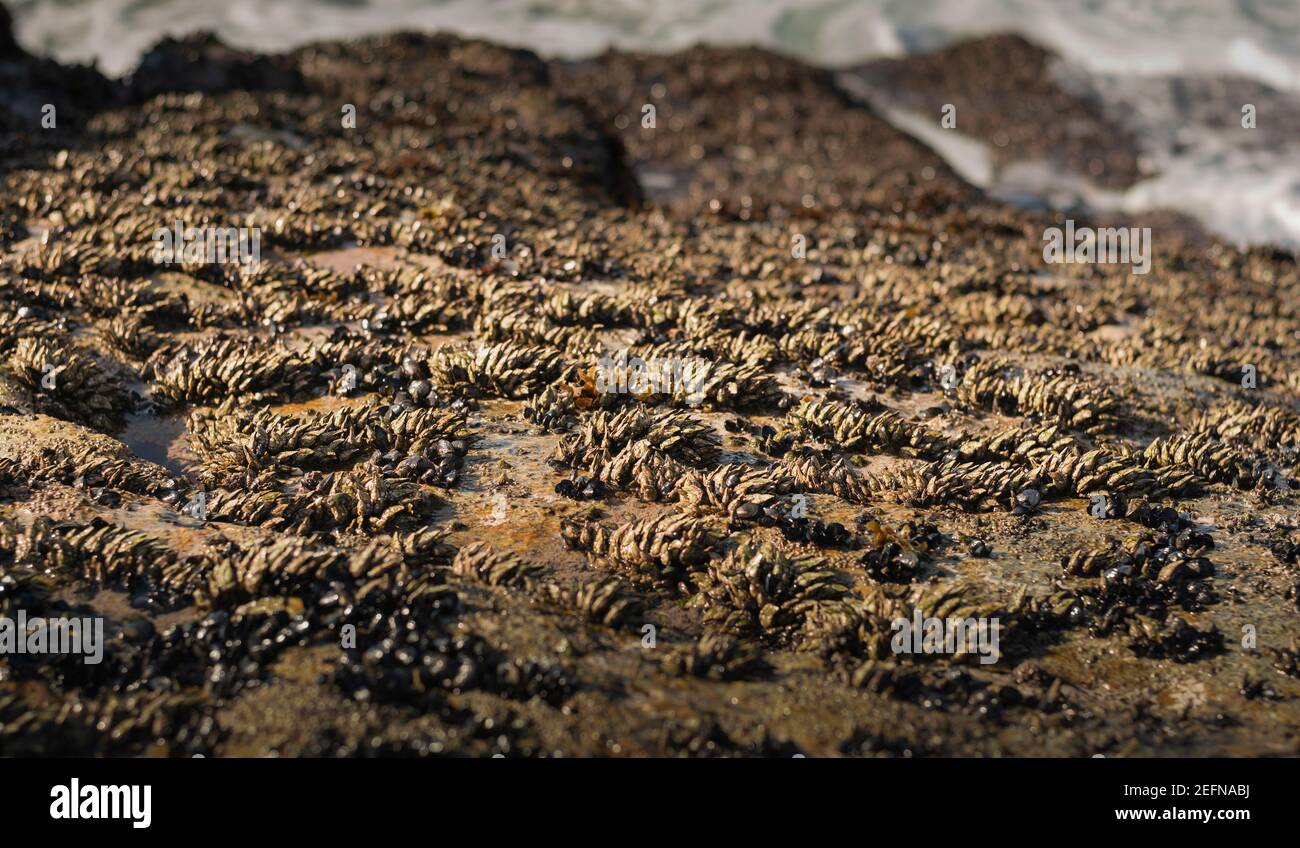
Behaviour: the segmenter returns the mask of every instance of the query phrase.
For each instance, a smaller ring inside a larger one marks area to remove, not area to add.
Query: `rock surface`
[[[1061,220],[990,201],[925,148],[840,90],[833,75],[760,50],[697,48],[666,57],[612,53],[574,65],[455,36],[400,34],[258,58],[200,36],[160,45],[127,84],[17,54],[0,33],[5,123],[0,128],[0,405],[0,614],[104,614],[115,637],[101,666],[55,657],[0,658],[0,754],[229,755],[1249,755],[1298,753],[1296,448],[1300,443],[1300,275],[1291,254],[1233,248],[1186,229],[1154,225],[1151,269],[1044,263],[1042,234]],[[893,621],[912,617],[997,620],[997,653],[895,653]],[[164,260],[154,236],[187,228],[256,228],[261,262]],[[26,104],[44,101],[45,85],[84,109],[84,122],[46,134]],[[608,351],[667,370],[620,378]]]

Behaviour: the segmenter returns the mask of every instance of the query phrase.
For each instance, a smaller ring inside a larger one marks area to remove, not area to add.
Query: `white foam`
[[[1090,3],[1000,0],[552,0],[223,0],[10,0],[22,42],[65,60],[89,61],[95,57],[109,74],[129,71],[144,50],[162,36],[212,28],[230,43],[262,50],[286,49],[316,40],[353,37],[402,29],[444,29],[530,47],[550,55],[587,56],[611,46],[630,49],[673,50],[704,42],[721,44],[756,43],[790,52],[816,64],[832,66],[926,50],[971,36],[999,32],[1018,32],[1095,72],[1132,75],[1227,74],[1248,76],[1278,88],[1300,90],[1300,7],[1263,0],[1187,0],[1135,4],[1128,0],[1094,0]]]
[[[992,153],[986,144],[955,129],[942,127],[931,118],[897,106],[851,73],[844,73],[837,76],[840,86],[856,97],[866,102],[882,117],[892,125],[915,138],[939,154],[958,175],[973,185],[986,189],[992,187],[995,177]]]

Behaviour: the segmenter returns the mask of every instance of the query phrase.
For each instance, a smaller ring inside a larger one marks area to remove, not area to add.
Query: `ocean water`
[[[1138,210],[1161,207],[1185,211],[1224,237],[1242,243],[1273,243],[1300,249],[1300,107],[1300,4],[1291,0],[759,0],[221,0],[8,0],[21,42],[31,50],[66,61],[96,62],[108,74],[127,74],[147,48],[162,37],[210,28],[231,44],[262,50],[286,49],[317,40],[347,38],[406,29],[451,31],[533,49],[546,56],[579,58],[610,47],[670,51],[700,43],[764,45],[828,68],[929,50],[966,38],[997,32],[1017,32],[1059,54],[1061,83],[1090,92],[1136,133],[1153,176],[1124,192],[1100,192],[1076,178],[1031,162],[996,173],[982,159],[977,143],[938,142],[993,193],[1012,198],[1032,197],[1050,205]],[[1258,130],[1240,131],[1240,109],[1246,101],[1257,105]],[[932,119],[893,114],[923,140],[933,136],[915,122]]]

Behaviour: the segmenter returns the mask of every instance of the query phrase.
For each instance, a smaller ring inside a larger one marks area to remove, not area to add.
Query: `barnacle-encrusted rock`
[[[421,594],[422,581],[413,578],[402,556],[387,546],[377,542],[352,551],[318,543],[301,537],[288,536],[268,543],[245,547],[226,542],[192,560],[187,571],[196,596],[208,604],[225,606],[263,597],[295,595],[310,598],[346,585],[360,597],[377,586],[386,591],[405,591],[408,599]]]
[[[629,569],[636,576],[656,582],[674,583],[683,578],[687,571],[698,567],[707,560],[708,537],[705,524],[698,519],[679,514],[667,513],[652,519],[635,519],[613,527],[577,519],[565,519],[561,526],[562,537],[569,547],[591,554],[595,558]]]
[[[484,312],[476,319],[475,328],[483,340],[492,342],[511,341],[525,345],[535,345],[561,349],[574,358],[589,357],[600,350],[601,346],[597,332],[592,328],[558,324],[545,317],[503,310],[499,312]]]
[[[644,500],[652,502],[671,500],[676,488],[688,473],[689,468],[660,450],[649,439],[639,439],[611,454],[607,449],[578,447],[571,449],[562,443],[557,449],[565,459],[554,459],[556,463],[574,468],[615,490],[631,491]]]
[[[89,355],[79,350],[40,339],[24,337],[18,341],[9,359],[9,366],[22,382],[31,389],[38,407],[58,417],[79,422],[105,432],[111,432],[118,428],[131,403],[122,379]]]
[[[1114,546],[1107,546],[1076,550],[1063,556],[1061,560],[1063,574],[1074,576],[1095,577],[1115,563],[1118,553]]]
[[[698,641],[684,647],[669,649],[660,660],[661,665],[667,673],[679,676],[695,676],[721,680],[741,679],[759,674],[766,670],[767,664],[756,648],[724,634],[716,633],[707,633]]]
[[[901,696],[917,688],[921,682],[918,669],[879,659],[866,659],[853,668],[847,675],[851,685],[876,693],[894,696]]]
[[[102,326],[100,333],[104,340],[113,348],[126,356],[136,360],[144,360],[162,343],[160,337],[153,333],[138,315],[130,316],[115,316]]]
[[[634,322],[633,302],[630,298],[625,301],[601,293],[591,292],[580,293],[566,290],[552,294],[538,306],[542,315],[560,324],[584,326],[599,324],[615,326],[626,325]]]
[[[1068,427],[1090,433],[1107,432],[1119,424],[1119,402],[1102,384],[1062,371],[1048,371],[1041,373],[1028,373],[999,359],[986,359],[966,370],[957,389],[957,398],[970,405],[1011,414],[1037,413],[1054,418]]]
[[[752,520],[762,512],[780,501],[781,484],[769,472],[749,466],[725,464],[710,471],[690,470],[679,480],[675,492],[679,501],[698,511],[717,511],[732,519]]]
[[[778,355],[775,343],[766,336],[743,331],[737,332],[724,332],[713,335],[700,337],[699,344],[703,351],[718,359],[741,364],[749,364],[766,367],[771,365]]]
[[[910,597],[911,611],[899,617],[910,621],[932,619],[948,623],[943,652],[939,656],[951,657],[953,661],[973,660],[980,652],[981,642],[991,645],[992,635],[988,628],[997,628],[998,656],[987,655],[997,662],[1006,654],[1008,643],[1017,633],[1021,611],[1029,599],[1024,594],[1007,607],[982,596],[978,590],[969,585],[960,583],[954,585],[918,586]],[[949,644],[947,635],[954,632],[953,622],[971,623],[986,630],[981,637],[967,629]],[[914,659],[937,656],[932,654],[914,652],[906,656]]]
[[[1205,412],[1195,424],[1193,429],[1199,432],[1209,432],[1223,439],[1248,445],[1257,450],[1266,451],[1281,446],[1300,446],[1300,413],[1283,407],[1264,405],[1252,405],[1237,401],[1227,401],[1215,405]]]
[[[874,497],[920,507],[949,504],[971,511],[999,508],[1014,509],[1019,494],[1038,486],[1039,476],[1033,471],[1007,463],[965,463],[944,461],[904,467],[868,476],[865,484]]]
[[[473,353],[473,358],[463,365],[469,381],[490,394],[510,398],[522,398],[536,393],[561,376],[567,367],[563,358],[552,349],[505,341],[494,344],[481,346]]]
[[[630,397],[649,404],[667,403],[715,408],[741,408],[775,402],[780,396],[779,384],[770,369],[755,361],[734,362],[723,359],[705,359],[691,343],[677,343],[646,346],[606,353],[593,368],[596,391]]]
[[[1051,456],[1070,451],[1074,446],[1074,441],[1059,424],[1042,425],[1018,425],[984,436],[973,437],[959,444],[956,451],[962,460],[970,462],[1003,461],[1032,466]]]
[[[186,424],[194,446],[203,455],[208,469],[218,477],[280,466],[306,469],[335,467],[348,463],[369,452],[375,445],[368,425],[375,416],[373,411],[347,408],[324,415],[299,418],[279,415],[268,409],[253,411],[228,402],[211,411],[194,411]]]
[[[567,464],[581,450],[607,450],[614,453],[634,441],[645,440],[657,450],[685,464],[697,466],[715,462],[721,451],[720,439],[713,427],[686,412],[672,410],[657,412],[638,406],[631,406],[612,414],[598,411],[589,417],[578,430],[562,439],[552,458]]]
[[[769,473],[778,484],[781,491],[804,491],[831,494],[853,503],[867,503],[876,495],[870,477],[861,474],[840,456],[827,460],[813,454],[789,453],[769,469]]]
[[[644,611],[643,601],[624,581],[613,575],[600,575],[593,578],[581,580],[576,587],[567,587],[552,583],[545,584],[545,594],[554,602],[573,610],[588,621],[605,627],[616,628],[641,622]]]
[[[146,370],[154,377],[155,396],[175,402],[220,402],[228,397],[258,392],[288,396],[303,394],[313,378],[309,360],[301,353],[276,345],[264,345],[251,340],[218,337],[173,349],[163,346],[150,357]]]
[[[438,500],[426,487],[398,478],[386,476],[373,467],[360,467],[346,472],[308,473],[281,489],[273,476],[249,481],[248,488],[215,490],[207,507],[209,520],[229,521],[303,533],[316,529],[343,527],[374,532],[400,529],[402,524],[411,524],[430,513]]]
[[[104,662],[35,654],[0,659],[0,755],[762,755],[931,752],[964,755],[1128,753],[1289,751],[1298,721],[1287,677],[1242,694],[1214,686],[1212,712],[1144,695],[1200,687],[1208,674],[1256,675],[1270,659],[1295,676],[1295,650],[1269,651],[1294,612],[1296,470],[1300,467],[1300,276],[1285,249],[1242,249],[1162,223],[1149,278],[1114,264],[1059,266],[1039,262],[1048,215],[989,201],[930,152],[845,96],[861,68],[832,73],[757,49],[698,48],[671,55],[607,53],[576,64],[451,36],[406,34],[311,45],[268,61],[201,39],[163,45],[139,80],[116,82],[25,55],[0,27],[0,567],[0,612],[105,618]],[[1047,55],[1008,73],[1030,46],[996,38],[922,62],[918,88],[961,75],[972,90],[1050,92],[1039,104],[1071,103],[1043,74]],[[921,616],[998,618],[1012,667],[955,668],[971,652],[894,654],[895,623]],[[256,265],[186,254],[164,267],[153,234],[258,227],[265,250]],[[1259,624],[1260,651],[1234,650],[1200,668],[1171,665],[1212,653],[1243,623]],[[1014,146],[1041,126],[977,109]],[[1092,664],[1080,689],[1050,674],[1122,653],[1130,662]],[[44,103],[58,104],[58,128],[36,130]],[[1231,733],[1204,719],[1217,710],[1243,724]],[[658,132],[640,123],[647,100],[659,108]],[[1216,581],[1216,543],[1234,582]],[[640,371],[625,386],[610,365]]]
[[[1166,492],[1178,493],[1197,489],[1199,478],[1192,472],[1166,467],[1148,468],[1140,459],[1121,449],[1098,448],[1087,452],[1073,450],[1050,456],[1034,467],[1035,472],[1046,482],[1046,493],[1056,495],[1086,495],[1093,492],[1113,492],[1127,497],[1160,494]]]
[[[562,383],[553,383],[528,400],[521,411],[521,416],[547,431],[556,432],[567,430],[574,423],[577,407],[576,402],[576,394]]]
[[[577,469],[615,489],[633,489],[645,500],[659,500],[667,497],[685,470],[675,457],[680,457],[689,462],[703,462],[703,456],[715,457],[721,448],[712,429],[681,413],[652,414],[637,407],[629,407],[614,415],[598,411],[580,430],[563,437],[551,457],[552,464]]]
[[[830,609],[819,609],[824,605],[836,605],[836,610],[851,614],[849,581],[841,574],[826,567],[823,560],[814,556],[791,556],[768,542],[757,545],[741,545],[723,558],[712,560],[697,580],[700,592],[695,601],[704,609],[705,620],[726,632],[741,636],[769,634],[779,639],[795,639],[805,625],[815,625],[818,630],[825,629],[825,619],[834,614]]]
[[[1154,439],[1142,452],[1142,459],[1153,468],[1172,467],[1187,469],[1200,478],[1212,482],[1223,482],[1243,488],[1251,488],[1258,482],[1263,470],[1260,463],[1252,461],[1238,449],[1202,432]]]
[[[42,415],[28,416],[0,415],[0,444],[5,449],[0,457],[0,482],[25,485],[36,482],[56,482],[90,488],[103,486],[162,498],[175,492],[175,481],[162,467],[133,456],[125,445],[105,435],[88,430],[79,425]]]
[[[408,566],[423,566],[433,563],[441,564],[452,560],[456,553],[455,549],[445,541],[448,532],[445,528],[423,527],[406,533],[393,534],[390,538],[391,546],[402,555]]]
[[[526,563],[513,554],[497,552],[485,543],[475,543],[460,550],[456,555],[452,565],[453,572],[459,575],[471,578],[493,586],[505,586],[518,588],[526,585],[540,574],[542,569],[534,564]]]
[[[1212,576],[1214,569],[1210,562],[1200,555],[1213,547],[1213,540],[1207,535],[1188,530],[1178,533],[1168,533],[1161,537],[1145,532],[1130,536],[1121,543],[1076,550],[1061,557],[1062,570],[1065,575],[1088,577],[1107,575],[1107,579],[1144,577],[1162,584],[1174,584]]]
[[[893,412],[870,412],[858,406],[829,401],[805,401],[790,413],[791,418],[815,436],[825,439],[848,451],[891,453],[907,456],[939,457],[949,449],[948,441],[938,434],[904,420]]]
[[[205,480],[223,489],[241,485],[257,490],[286,490],[284,475],[310,470],[327,472],[287,482],[290,493],[307,489],[323,494],[332,488],[346,491],[349,481],[370,475],[362,501],[380,499],[382,490],[420,491],[402,482],[415,478],[427,484],[452,481],[473,437],[461,412],[420,408],[395,411],[391,406],[348,407],[325,414],[286,417],[264,409],[254,413],[225,403],[214,412],[199,411],[191,414],[189,424],[197,450],[204,457]],[[364,456],[374,453],[379,462],[339,474],[333,469],[346,469]]]
[[[210,754],[220,740],[220,735],[204,708],[203,698],[197,693],[162,693],[139,691],[126,694],[111,694],[95,700],[36,703],[0,693],[0,749],[12,756],[47,756],[60,753],[73,756],[91,749],[110,755],[129,756],[150,745],[154,751],[164,750],[170,754],[189,756]]]
[[[16,561],[24,561],[57,571],[65,571],[105,586],[138,588],[146,586],[161,587],[168,581],[169,571],[177,558],[155,539],[146,534],[96,519],[86,524],[52,524],[42,519],[36,521],[24,532],[13,536],[12,555]],[[186,587],[169,587],[184,591]]]
[[[673,398],[677,403],[701,404],[717,408],[742,408],[775,402],[781,394],[776,378],[770,369],[754,361],[736,363],[719,360],[697,362],[691,374],[674,388]]]

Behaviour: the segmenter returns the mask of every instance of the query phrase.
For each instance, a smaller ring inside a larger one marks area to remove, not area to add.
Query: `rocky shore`
[[[1183,221],[1144,218],[1153,231],[1149,274],[1116,264],[1046,264],[1042,236],[1063,217],[994,202],[822,70],[758,49],[695,48],[671,55],[614,53],[575,63],[446,35],[398,34],[263,57],[200,35],[160,43],[125,80],[27,55],[12,38],[0,7],[0,617],[103,617],[108,641],[98,665],[74,655],[0,655],[0,754],[207,755],[719,756],[1296,755],[1300,725],[1300,521],[1300,276],[1291,253],[1226,246]],[[951,91],[979,137],[1119,185],[1137,178],[1133,144],[1093,108],[1030,74],[1048,59],[1027,41],[997,38],[859,71],[927,112]],[[999,654],[896,652],[894,622],[933,619],[997,621]],[[261,262],[159,261],[156,232],[188,228],[257,232]],[[666,364],[674,380],[609,390],[609,361]],[[1062,135],[1032,125],[1049,113],[1074,129]]]

